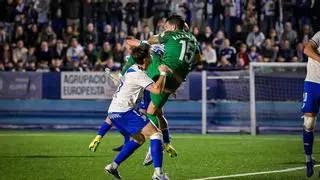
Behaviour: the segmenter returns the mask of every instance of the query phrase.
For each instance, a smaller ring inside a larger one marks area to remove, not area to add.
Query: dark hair
[[[181,17],[183,16],[177,15],[172,15],[167,18],[167,22],[172,25],[176,25],[178,29],[182,29],[184,28],[184,24],[185,22],[183,18]]]
[[[140,65],[144,64],[144,59],[149,57],[149,46],[147,45],[141,45],[137,47],[135,47],[132,51],[131,56],[132,56],[135,62],[136,63]]]

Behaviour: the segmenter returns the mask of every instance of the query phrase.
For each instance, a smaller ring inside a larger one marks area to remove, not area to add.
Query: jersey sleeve
[[[120,73],[122,75],[124,75],[127,70],[134,64],[135,64],[134,60],[132,56],[131,55],[128,59],[127,63],[124,65]]]
[[[159,43],[160,44],[165,44],[168,40],[169,38],[172,34],[172,32],[166,31],[157,36]]]
[[[320,44],[320,31],[319,31],[311,38],[311,42],[312,40],[319,48]]]
[[[132,84],[133,83],[139,86],[144,88],[144,89],[148,87],[149,85],[153,84],[153,80],[147,76],[147,74],[143,72],[137,72],[136,75],[135,79],[134,77]]]

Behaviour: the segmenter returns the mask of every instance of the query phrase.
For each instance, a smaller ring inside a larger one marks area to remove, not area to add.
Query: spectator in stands
[[[243,33],[242,26],[238,24],[238,25],[235,26],[235,32],[233,36],[232,43],[233,41],[233,45],[234,43],[236,47],[237,47],[241,46],[239,45],[246,42],[246,35],[244,31]]]
[[[28,33],[28,45],[31,46],[36,46],[40,43],[38,43],[39,41],[37,40],[41,39],[39,37],[39,33],[37,24],[33,24],[32,23],[31,28]]]
[[[78,30],[80,26],[80,15],[81,5],[79,0],[66,0],[68,1],[64,1],[64,15],[66,19],[67,25],[70,25],[74,27],[76,31],[77,30]]]
[[[114,45],[116,41],[115,34],[112,30],[112,27],[109,25],[105,25],[104,29],[101,35],[100,36],[100,43],[99,43],[101,47],[104,43],[104,42],[108,42],[112,45]]]
[[[114,63],[116,69],[120,70],[121,68],[124,64],[124,52],[122,48],[122,45],[120,43],[116,43],[115,47],[113,51],[113,55]]]
[[[136,2],[130,1],[125,5],[124,10],[125,10],[127,15],[126,14],[125,21],[127,25],[127,28],[130,34],[131,27],[133,26],[137,26],[138,24],[139,18],[138,3]]]
[[[263,33],[259,31],[259,29],[258,25],[254,25],[253,28],[252,32],[249,33],[247,38],[246,41],[247,45],[249,46],[253,46],[253,45],[259,48],[260,48],[265,38],[264,34]]]
[[[53,30],[57,35],[60,39],[62,36],[63,30],[66,25],[65,19],[62,15],[63,8],[63,4],[62,0],[58,0],[60,1],[51,1],[50,10],[51,8],[51,25]]]
[[[234,47],[230,46],[230,42],[229,39],[226,38],[223,43],[223,47],[220,51],[220,56],[225,58],[229,63],[227,64],[230,64],[235,65],[236,63],[236,49]]]
[[[108,6],[108,8],[110,15],[110,21],[111,25],[114,29],[114,32],[119,32],[120,28],[121,30],[121,25],[123,18],[123,12],[122,14],[123,5],[121,1],[119,0],[111,0],[111,1]]]
[[[302,33],[301,33],[299,38],[299,42],[303,42],[304,41],[309,42],[309,41],[312,37],[314,33],[313,32],[309,24],[307,24],[303,26]]]
[[[304,45],[302,43],[298,43],[300,44],[297,44],[296,48],[295,55],[298,59],[298,62],[307,62],[308,58],[304,53]]]
[[[125,42],[125,41],[127,37],[126,33],[122,30],[119,32],[119,34],[116,41],[122,45],[123,47]]]
[[[213,44],[215,48],[216,48],[219,53],[220,51],[223,47],[223,43],[225,39],[225,37],[223,31],[218,31],[215,38],[213,40]]]
[[[215,34],[220,28],[220,16],[223,12],[223,8],[220,0],[206,0],[205,6],[204,9],[204,16],[206,21],[213,30]]]
[[[231,70],[232,65],[230,61],[224,56],[222,56],[220,60],[219,67],[225,69],[226,69],[230,68]]]
[[[253,46],[250,47],[250,50],[248,54],[249,60],[251,62],[257,62],[257,55],[258,57],[257,51],[257,47],[253,45]]]
[[[65,43],[68,44],[71,42],[72,38],[74,38],[73,29],[73,27],[71,26],[67,26],[64,30],[62,34],[62,38]]]
[[[249,57],[247,52],[247,48],[246,44],[243,43],[241,44],[240,45],[239,51],[240,50],[237,55],[236,58],[236,66],[242,68],[246,68],[247,70],[249,63]]]
[[[216,67],[217,65],[217,54],[215,50],[212,45],[212,42],[206,42],[205,45],[205,47],[202,52],[203,54],[204,59],[205,63],[205,67],[209,68],[212,67]]]
[[[273,50],[272,43],[271,39],[266,39],[261,48],[259,52],[259,53],[263,58],[265,62],[269,62],[274,60],[272,60],[274,52]]]
[[[154,33],[157,34],[161,34],[164,30],[165,18],[163,18],[159,19],[156,23],[156,25],[154,29]]]
[[[5,71],[5,67],[3,62],[1,60],[0,63],[0,72],[3,71]]]
[[[199,41],[200,44],[204,43],[204,38],[202,33],[200,33],[200,30],[198,26],[194,26],[192,30],[192,34],[196,37],[197,41]]]
[[[279,58],[283,58],[286,62],[290,62],[293,56],[294,56],[294,52],[292,48],[290,48],[290,42],[287,40],[285,40],[280,50],[279,54]]]
[[[46,41],[49,45],[50,47],[54,46],[56,42],[57,36],[53,30],[52,30],[51,26],[47,26],[47,28],[46,26],[42,32],[41,32],[39,36],[40,40],[39,41],[41,42]]]
[[[26,13],[27,9],[27,7],[25,3],[24,4],[24,0],[18,0],[16,1],[15,16],[15,22],[18,24],[21,20],[21,15],[25,15],[23,14]]]
[[[144,24],[143,31],[140,36],[140,40],[148,40],[153,34],[153,33],[150,29],[150,27],[146,24],[145,26]]]
[[[235,28],[235,24],[237,24],[241,22],[242,11],[243,7],[242,6],[244,5],[243,2],[238,2],[231,0],[223,0],[222,3],[223,9],[224,11],[223,15],[224,19],[224,30],[226,34],[226,37],[231,38],[232,38],[234,31]]]
[[[96,26],[100,32],[101,32],[107,23],[107,16],[108,6],[107,1],[94,1],[94,15],[96,22]]]
[[[83,39],[82,42],[83,40],[83,45],[85,46],[90,43],[94,43],[92,44],[97,45],[98,41],[98,37],[96,31],[95,31],[93,23],[89,23],[87,26],[87,27],[86,31],[84,31],[82,39]]]
[[[18,41],[22,40],[25,45],[27,42],[27,37],[28,39],[26,32],[25,32],[23,27],[21,26],[17,26],[16,30],[11,40],[12,46],[15,47]]]
[[[310,23],[310,18],[312,10],[311,11],[312,4],[315,2],[312,0],[296,0],[296,3],[294,13],[295,23],[297,24],[296,28],[297,26],[298,31],[302,30],[303,26]]]
[[[36,71],[37,70],[36,67],[36,61],[29,61],[31,62],[27,62],[26,65],[26,71]]]
[[[294,30],[293,30],[290,22],[286,22],[285,25],[284,31],[281,38],[282,41],[288,40],[290,45],[290,46],[294,46],[297,40],[297,32]]]
[[[26,62],[21,59],[19,59],[15,65],[14,73],[15,72],[25,72],[25,63],[23,62]]]
[[[276,0],[262,0],[261,3],[262,10],[261,21],[261,28],[263,33],[266,34],[267,34],[269,29],[273,29],[275,26],[275,19],[277,5],[275,1]]]
[[[203,14],[205,3],[207,1],[203,0],[196,0],[192,2],[191,5],[192,22],[191,26],[197,25],[198,26],[202,26],[203,16]]]
[[[82,11],[81,10],[82,14],[82,19],[83,31],[86,27],[86,25],[93,22],[94,14],[94,2],[93,4],[92,0],[83,0],[82,3],[82,9],[81,7]],[[82,29],[81,32],[83,32]]]
[[[58,58],[53,58],[55,59],[52,59],[50,70],[50,71],[57,72],[61,72],[63,69],[63,60]]]
[[[103,67],[109,67],[107,68],[112,69],[114,65],[112,50],[111,45],[110,46],[109,42],[104,42],[103,47],[100,51],[98,58],[97,64],[102,66]]]
[[[80,59],[75,58],[73,59],[72,60],[72,67],[71,71],[78,71],[83,72],[84,71],[81,65],[80,64]]]
[[[272,46],[277,45],[281,44],[280,43],[280,39],[275,29],[271,29],[269,33],[269,36],[268,37],[271,41]]]
[[[59,41],[58,39],[56,45],[52,50],[52,58],[55,59],[59,59],[64,60],[66,55],[66,50],[64,46],[63,41],[59,39]]]
[[[49,16],[50,4],[50,0],[35,0],[35,5],[34,7],[38,14],[38,18],[37,23],[38,23],[40,28],[41,28],[48,25],[49,23],[48,14]],[[73,9],[72,7],[71,9]]]
[[[132,26],[132,30],[129,32],[132,32],[128,35],[135,37],[133,38],[139,39],[141,35],[139,31],[137,26]]]
[[[214,38],[214,35],[210,26],[207,25],[205,28],[205,31],[203,39],[204,42],[212,42]]]
[[[8,36],[6,31],[4,27],[2,26],[0,26],[0,47],[1,47],[5,44],[9,42],[10,39],[9,36]]]
[[[9,62],[11,63],[12,61],[12,52],[10,48],[10,46],[7,42],[5,45],[4,43],[3,49],[1,54],[1,58],[0,58],[4,63],[4,64],[6,68]]]
[[[48,42],[44,41],[41,44],[40,49],[37,53],[36,57],[37,57],[38,68],[37,71],[42,72],[48,72],[49,70],[49,63],[51,63],[52,59],[52,54],[49,48]]]
[[[9,37],[11,38],[13,36],[14,28],[15,11],[15,5],[13,0],[6,0],[6,1],[3,14],[3,20],[6,31],[7,32]]]
[[[85,51],[85,55],[84,59],[87,60],[89,67],[91,67],[91,68],[96,64],[98,57],[98,53],[96,49],[94,44],[93,43],[89,43],[86,48]]]
[[[78,61],[84,56],[84,52],[83,47],[79,44],[77,39],[73,38],[71,41],[71,45],[67,50],[67,55],[66,53],[67,59],[67,66],[70,66],[70,62],[71,63],[74,61],[72,60],[77,61]]]
[[[17,47],[13,50],[13,61],[15,64],[20,60],[24,62],[26,62],[28,51],[28,49],[24,47],[24,42],[21,40],[20,39],[17,43]]]
[[[37,58],[36,57],[35,50],[36,52],[36,47],[30,46],[32,47],[29,47],[26,60],[26,65],[29,66],[27,65],[31,62],[36,62]]]

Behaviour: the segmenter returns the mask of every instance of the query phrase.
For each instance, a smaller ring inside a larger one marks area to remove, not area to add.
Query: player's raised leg
[[[157,116],[160,122],[160,128],[162,132],[163,136],[164,147],[166,152],[168,153],[170,157],[175,157],[177,156],[177,152],[170,143],[170,136],[168,122],[164,116],[163,113],[162,109],[161,109],[157,112]]]
[[[100,127],[100,128],[96,136],[92,141],[89,146],[89,150],[92,150],[90,151],[95,152],[97,149],[102,139],[107,132],[111,129],[112,125],[112,123],[108,116]]]
[[[175,149],[170,144],[170,136],[168,128],[168,123],[166,119],[165,119],[163,115],[162,108],[165,103],[168,99],[170,94],[164,92],[158,95],[154,94],[151,93],[151,98],[152,100],[149,105],[147,111],[147,117],[151,120],[153,124],[160,128],[162,131],[164,139],[165,147],[166,152],[168,153],[170,157],[176,157],[177,155],[177,153]]]

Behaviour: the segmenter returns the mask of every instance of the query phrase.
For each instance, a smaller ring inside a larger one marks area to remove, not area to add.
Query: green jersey
[[[190,33],[183,30],[179,30],[175,31],[167,31],[158,36],[158,40],[160,44],[164,44],[165,52],[164,56],[162,60],[162,63],[166,65],[171,69],[183,79],[185,79],[188,74],[191,70],[191,68],[194,63],[194,58],[193,58],[198,48],[196,38]]]
[[[156,76],[160,74],[158,70],[158,66],[161,64],[161,56],[154,52],[152,52],[151,63],[147,69],[147,71],[146,72],[149,77],[153,79]],[[124,67],[122,69],[120,73],[122,75],[124,75],[127,70],[134,64],[135,64],[135,62],[132,56],[129,56],[128,60]]]

